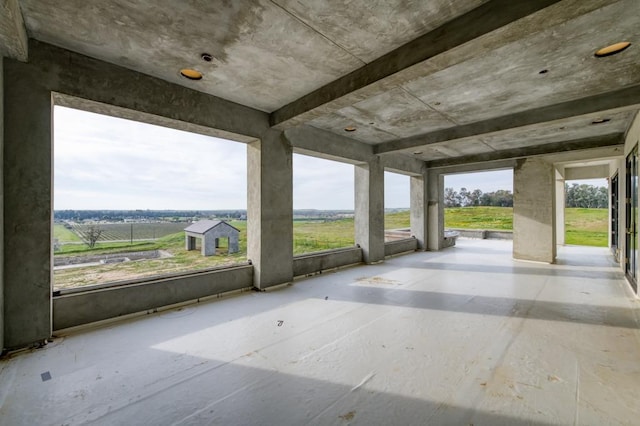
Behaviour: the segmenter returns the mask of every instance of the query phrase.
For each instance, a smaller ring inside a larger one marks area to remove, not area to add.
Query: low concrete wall
[[[357,246],[340,249],[328,250],[294,256],[293,261],[293,273],[294,277],[317,273],[326,270],[349,265],[361,263],[363,260],[362,249]]]
[[[513,238],[513,232],[511,231],[486,231],[486,238],[489,239],[497,239],[512,240]]]
[[[385,244],[385,256],[392,256],[401,253],[416,251],[418,247],[417,239],[413,238],[406,238],[406,239],[387,242]]]
[[[164,278],[117,286],[113,286],[74,292],[53,297],[53,329],[58,330],[121,316],[155,309],[161,307],[194,300],[227,292],[252,287],[253,283],[253,265],[244,265],[172,277]]]
[[[485,239],[513,239],[513,231],[496,231],[492,230],[472,229],[463,229],[453,228],[449,230],[458,232],[460,237],[466,238]]]

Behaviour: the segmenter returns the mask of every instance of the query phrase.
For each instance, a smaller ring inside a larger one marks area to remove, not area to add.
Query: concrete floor
[[[465,425],[636,424],[640,415],[640,355],[639,302],[633,299],[619,270],[611,261],[606,249],[562,247],[557,266],[512,261],[511,242],[459,239],[457,247],[438,252],[404,255],[374,266],[355,267],[302,280],[280,291],[244,294],[91,329],[56,339],[44,349],[21,354],[0,363],[0,425],[122,424],[133,425],[204,424],[243,425],[362,424]]]

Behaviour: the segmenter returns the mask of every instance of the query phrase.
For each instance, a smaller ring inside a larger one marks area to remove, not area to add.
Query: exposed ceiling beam
[[[0,56],[3,56],[26,62],[28,58],[28,38],[18,0],[5,0],[0,2]]]
[[[536,12],[561,0],[532,0],[524,2],[515,2],[511,0],[491,0],[475,9],[406,44],[370,63],[326,85],[273,112],[270,117],[271,126],[281,128],[299,124],[293,119],[324,104],[335,100],[415,65]]]
[[[192,129],[198,133],[198,128],[207,127],[218,130],[216,136],[228,139],[249,142],[261,137],[269,129],[267,113],[181,86],[144,74],[35,40],[31,38],[29,43],[30,55],[29,62],[4,61],[6,81],[17,81],[21,84],[36,84],[58,94],[55,100],[62,100],[62,104],[74,107],[86,107],[97,112],[123,117],[122,109],[130,110],[126,118],[149,122],[148,115],[154,115],[167,118],[166,125],[176,128],[170,121],[179,121],[195,125]],[[100,107],[96,104],[103,104],[119,108]],[[87,103],[81,100],[92,101]]]
[[[624,146],[624,133],[616,133],[610,135],[586,138],[555,143],[499,151],[488,153],[430,161],[426,163],[428,168],[439,168],[460,165],[510,159],[515,159],[542,155],[546,155],[571,151],[607,147],[620,146]]]
[[[640,106],[640,85],[635,85],[626,88],[539,108],[468,124],[432,132],[418,136],[383,143],[375,146],[376,154],[383,154],[458,139],[514,129],[525,126],[533,125],[577,116],[620,108]]]
[[[333,159],[340,159],[337,161],[343,161],[354,164],[371,161],[374,157],[373,146],[339,135],[323,130],[308,126],[301,126],[284,130],[285,136],[293,148],[297,152],[324,158]]]
[[[302,126],[284,130],[284,134],[296,153],[353,164],[360,164],[374,160],[376,156],[373,151],[373,146],[339,135],[323,130],[308,126]],[[386,168],[401,173],[411,175],[421,175],[424,168],[424,162],[401,154],[384,155],[383,162]]]

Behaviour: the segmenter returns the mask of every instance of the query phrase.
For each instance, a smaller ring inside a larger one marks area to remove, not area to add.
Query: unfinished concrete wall
[[[418,250],[418,246],[417,239],[413,238],[405,239],[387,242],[385,244],[385,256],[392,256],[403,253],[413,252]]]
[[[5,344],[7,348],[21,347],[47,339],[51,334],[52,251],[51,246],[52,192],[52,151],[51,147],[52,127],[52,110],[51,91],[37,68],[5,58],[4,125],[5,130],[4,151],[4,246],[5,260],[4,264],[5,290]]]
[[[253,140],[268,128],[268,115],[264,113],[158,79],[32,40],[29,46],[30,55],[28,64],[5,58],[3,62],[4,74],[4,228],[4,303],[4,339],[6,348],[17,348],[40,342],[51,336],[51,285],[52,261],[51,238],[52,206],[52,143],[51,139],[52,93],[76,97],[102,107],[98,112],[119,114],[125,108],[129,108],[127,118],[148,121],[148,117],[165,118],[168,126],[178,120],[201,129],[205,126],[219,130],[218,136],[245,134],[244,141]]]
[[[4,120],[4,96],[3,77],[4,73],[3,62],[3,56],[0,54],[0,241],[3,243],[0,243],[0,354],[4,348],[4,280],[4,250],[4,225],[3,227],[4,210],[3,206],[4,198],[3,177],[4,173],[3,157],[4,147],[4,128],[3,124]]]
[[[125,315],[152,310],[164,306],[196,300],[235,290],[250,288],[253,282],[252,278],[253,268],[249,265],[221,269],[216,271],[198,272],[179,277],[174,277],[158,279],[131,285],[78,292],[55,297],[53,301],[53,329],[57,330],[73,327]]]
[[[556,183],[555,181],[556,189],[556,244],[561,245],[565,245],[565,199],[566,197],[565,180],[562,170],[555,169],[555,173]]]
[[[513,255],[515,259],[554,263],[556,255],[555,215],[555,184],[555,170],[552,164],[542,159],[536,158],[519,159],[514,170],[514,180]]]
[[[318,273],[327,270],[363,262],[362,249],[354,246],[346,248],[327,250],[312,253],[297,255],[293,257],[293,272],[295,277]]]
[[[367,163],[355,166],[355,241],[362,249],[364,262],[369,264],[384,261],[384,168],[380,158],[377,157]]]
[[[427,211],[428,207],[427,202],[428,197],[427,190],[427,176],[426,173],[421,176],[410,176],[410,223],[411,235],[416,238],[418,250],[427,250],[427,242],[428,216]]]
[[[260,141],[248,144],[248,163],[247,256],[255,266],[254,285],[260,289],[289,282],[293,280],[293,204],[292,173],[292,149],[282,132],[273,130],[265,132]]]
[[[435,170],[429,170],[427,176],[427,220],[428,228],[427,233],[428,251],[436,251],[442,249],[444,237],[444,175]]]

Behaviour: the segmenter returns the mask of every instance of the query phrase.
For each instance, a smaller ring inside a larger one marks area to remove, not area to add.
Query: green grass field
[[[81,240],[76,233],[66,228],[61,224],[54,224],[53,229],[53,238],[58,240],[60,243],[64,244],[66,243],[81,242]]]
[[[54,225],[54,237],[64,244],[55,256],[77,256],[147,250],[164,250],[172,254],[172,257],[58,270],[54,271],[55,288],[74,287],[179,272],[191,271],[238,263],[246,261],[246,221],[232,221],[228,222],[240,230],[240,253],[203,257],[199,251],[184,251],[184,232],[179,232],[164,236],[153,241],[115,242],[98,242],[93,249],[89,249],[77,236],[61,225]],[[333,221],[295,221],[293,225],[294,240],[293,245],[294,255],[334,248],[346,247],[354,245],[354,219],[342,219]],[[600,246],[607,246],[607,227],[608,213],[606,209],[573,209],[566,209],[566,244]],[[511,230],[513,213],[512,208],[486,207],[467,207],[445,209],[445,226],[449,228]],[[385,215],[385,229],[409,228],[409,211],[404,211]]]
[[[565,236],[565,243],[572,245],[580,245],[606,247],[608,243],[608,209],[602,209],[566,208],[565,211],[565,225],[566,229]]]
[[[565,244],[580,245],[606,247],[608,242],[608,209],[601,209],[566,208],[565,213]],[[513,209],[497,207],[465,207],[461,208],[445,208],[445,227],[450,228],[500,230],[513,230]],[[385,215],[385,229],[409,228],[409,211]]]

